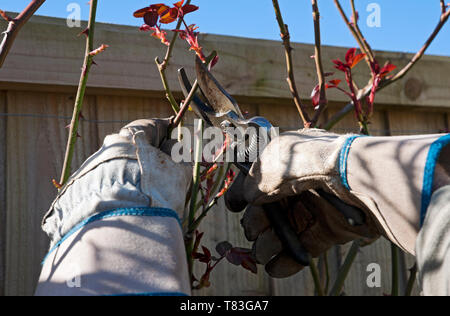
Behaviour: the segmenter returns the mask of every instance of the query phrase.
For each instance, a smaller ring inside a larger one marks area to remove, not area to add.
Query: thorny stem
[[[2,67],[10,50],[12,47],[17,36],[21,29],[28,21],[46,0],[32,0],[28,6],[15,18],[11,19],[8,17],[0,10],[0,12],[5,19],[9,22],[7,30],[3,33],[4,35],[3,39],[0,45],[0,68]]]
[[[169,85],[165,72],[165,68],[162,67],[163,63],[160,63],[159,57],[155,57],[155,62],[157,65],[161,78],[166,95],[166,97],[170,104],[173,110],[176,114],[178,113],[180,109],[178,104],[169,86]]]
[[[353,26],[357,35],[361,42],[364,48],[363,53],[367,53],[369,60],[373,62],[374,60],[374,54],[369,44],[362,33],[359,27],[358,20],[358,13],[357,13],[354,0],[350,0],[351,5],[352,9],[353,19]]]
[[[362,52],[366,54],[365,59],[370,68],[371,57],[370,52],[367,51],[362,38],[358,33],[355,27],[352,26],[352,24],[345,13],[339,1],[340,0],[334,0],[335,4],[345,23],[348,27],[353,36],[358,43],[359,46]],[[356,16],[354,18],[356,21]],[[355,24],[356,26],[356,22],[355,20]]]
[[[180,111],[179,106],[170,88],[165,72],[171,58],[175,43],[179,34],[175,32],[169,45],[165,56],[163,61],[161,63],[158,57],[155,60],[158,70],[160,74],[166,95],[166,97],[171,105],[172,108],[176,114]],[[177,23],[176,27],[177,31],[181,26],[185,18],[180,17]],[[189,5],[192,0],[187,0],[185,5]]]
[[[391,259],[392,263],[391,267],[392,271],[392,283],[391,296],[398,296],[399,294],[399,250],[395,244],[391,242]]]
[[[172,128],[174,128],[178,126],[181,122],[190,105],[192,100],[194,97],[199,86],[198,82],[196,79],[189,94],[185,101],[182,103],[181,107],[172,123],[171,129]]]
[[[194,233],[198,228],[203,220],[211,210],[217,203],[220,199],[216,196],[208,205],[198,217],[195,221],[189,224],[189,228],[188,235]],[[231,165],[230,164],[226,164],[220,168],[215,185],[211,190],[211,192],[216,193],[217,190],[218,191],[222,190],[225,184],[225,180],[227,172],[228,172],[231,167]],[[221,182],[221,186],[217,189],[217,184]]]
[[[325,271],[325,277],[326,279],[325,283],[324,292],[327,293],[328,291],[330,281],[329,266],[328,258],[328,254],[326,251],[323,255],[323,259]]]
[[[93,63],[93,56],[90,54],[94,49],[93,45],[94,41],[95,24],[97,7],[97,0],[91,0],[90,5],[90,13],[87,31],[86,48],[84,61],[76,98],[75,103],[74,110],[71,122],[69,135],[60,183],[62,186],[66,183],[70,176],[73,157],[78,134],[78,127],[86,89],[90,69]]]
[[[279,26],[283,43],[285,50],[287,69],[288,76],[287,81],[292,95],[296,106],[302,120],[304,127],[311,127],[310,119],[300,98],[296,84],[294,72],[293,62],[292,55],[292,49],[290,41],[290,35],[289,31],[288,26],[284,23],[279,4],[277,0],[273,0],[273,4],[276,16]]]
[[[316,291],[318,296],[324,296],[324,292],[322,288],[321,281],[319,275],[319,274],[316,263],[315,263],[314,259],[311,258],[310,261],[310,267],[311,275],[312,275]]]
[[[196,209],[196,205],[198,193],[200,186],[201,179],[200,174],[200,168],[202,160],[202,144],[203,124],[203,120],[197,120],[198,124],[195,128],[195,156],[193,172],[193,176],[191,200],[190,202],[188,220],[189,226],[195,221]],[[193,234],[191,234],[186,236],[185,240],[185,244],[189,271],[189,275],[192,275],[193,269],[193,259],[192,255],[193,247]],[[190,229],[190,227],[187,228]]]
[[[311,122],[311,126],[315,126],[328,103],[326,96],[325,79],[322,60],[321,51],[321,39],[320,18],[320,14],[317,2],[317,0],[312,0],[313,18],[314,22],[315,38],[315,60],[317,72],[319,88],[320,90],[320,96],[318,108]]]
[[[360,242],[361,241],[358,240],[354,241],[347,255],[343,265],[341,267],[339,271],[338,276],[331,290],[329,295],[332,296],[339,296],[342,292],[345,282],[351,267],[352,266],[357,254],[358,254],[360,247]]]
[[[405,291],[405,296],[411,296],[413,291],[417,276],[417,264],[415,264],[410,270],[410,277],[409,277]]]

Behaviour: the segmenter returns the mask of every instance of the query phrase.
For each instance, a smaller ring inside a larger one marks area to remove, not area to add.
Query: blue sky
[[[420,48],[436,26],[440,13],[439,0],[356,0],[358,10],[360,14],[361,29],[375,49],[408,52],[415,52]],[[279,40],[279,30],[275,19],[271,0],[193,0],[192,3],[200,6],[200,11],[188,15],[187,23],[196,23],[200,28],[200,32],[255,38]],[[292,38],[294,42],[312,43],[314,39],[310,0],[279,0],[286,22],[290,27]],[[343,22],[334,5],[332,0],[319,1],[322,18],[322,39],[324,45],[347,46],[357,46]],[[147,6],[152,3],[158,3],[164,1],[134,0],[127,1],[119,0],[99,0],[98,21],[117,24],[136,25],[142,24],[141,20],[132,17],[132,13],[137,9]],[[68,14],[66,6],[70,3],[79,3],[82,9],[82,18],[87,19],[89,9],[87,4],[88,0],[47,0],[43,7],[39,9],[38,14],[42,15],[66,18]],[[428,54],[450,56],[450,22],[443,29],[436,40],[430,48]],[[1,9],[8,11],[20,11],[28,4],[29,0],[5,0],[0,5]],[[379,5],[381,27],[369,27],[367,19],[373,11],[367,11],[369,5],[374,3]],[[350,13],[347,0],[341,0],[346,10]]]

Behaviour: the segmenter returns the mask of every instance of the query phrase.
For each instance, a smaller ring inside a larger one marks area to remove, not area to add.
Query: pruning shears
[[[273,126],[266,118],[257,116],[247,120],[243,115],[236,101],[220,84],[201,60],[197,56],[195,66],[199,91],[192,99],[191,106],[197,116],[205,121],[207,125],[221,128],[226,134],[229,127],[247,129],[252,127],[259,131],[265,131],[264,135],[258,135],[245,139],[245,147],[239,147],[239,141],[232,140],[231,147],[240,148],[245,148],[245,150],[236,152],[237,156],[233,163],[237,166],[244,175],[248,174],[252,165],[252,161],[248,160],[248,157],[258,157],[270,140],[271,131]],[[290,222],[287,214],[279,202],[262,205],[275,232],[282,242],[287,252],[301,265],[308,266],[311,259],[310,255],[302,245],[297,234]],[[316,190],[316,192],[343,213],[349,222],[355,225],[361,225],[365,223],[364,213],[360,210],[343,202],[334,196],[322,190]],[[182,67],[178,72],[178,77],[183,93],[187,99],[193,86]]]

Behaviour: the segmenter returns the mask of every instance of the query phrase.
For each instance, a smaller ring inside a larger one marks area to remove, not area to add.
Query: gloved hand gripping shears
[[[268,120],[263,117],[254,117],[249,119],[245,119],[237,103],[218,82],[200,59],[196,56],[196,72],[201,98],[198,94],[194,96],[191,106],[196,114],[210,126],[220,127],[226,134],[229,127],[240,128],[246,129],[253,126],[258,131],[266,131],[266,136],[256,135],[246,140],[245,150],[236,152],[236,157],[234,164],[246,175],[248,174],[252,165],[252,161],[247,160],[248,157],[258,157],[265,145],[260,142],[270,141],[271,130],[273,126]],[[287,213],[283,212],[281,204],[277,202],[275,203],[265,204],[263,207],[271,223],[274,230],[286,249],[297,262],[304,266],[308,266],[310,261],[310,256],[301,244],[297,235],[290,223]],[[364,213],[360,210],[343,202],[333,195],[321,190],[315,190],[319,195],[330,203],[343,214],[352,225],[362,225],[365,221]],[[182,90],[187,99],[192,87],[185,70],[181,68],[178,74],[179,79]],[[231,148],[243,148],[232,139]]]

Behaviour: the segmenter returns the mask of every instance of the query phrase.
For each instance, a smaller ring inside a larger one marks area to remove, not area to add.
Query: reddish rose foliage
[[[157,25],[159,17],[167,13],[170,9],[171,8],[163,4],[155,4],[148,7],[138,10],[134,13],[134,17],[139,18],[144,18],[144,20],[145,24],[151,27],[153,27]]]
[[[185,0],[183,0],[174,4],[172,8],[162,3],[158,4],[154,4],[142,9],[138,10],[134,13],[134,17],[139,18],[143,18],[146,25],[153,27],[157,25],[158,21],[163,24],[169,24],[175,21],[179,18],[183,17],[187,14],[198,10],[198,7],[193,5],[188,4],[183,6]]]
[[[338,82],[334,82],[334,87],[336,87],[348,95],[353,101],[355,108],[355,112],[358,120],[363,123],[368,123],[373,112],[373,107],[376,93],[383,78],[384,78],[397,67],[389,63],[383,67],[380,67],[377,61],[371,62],[370,66],[372,74],[372,87],[370,95],[366,99],[367,107],[364,112],[361,100],[358,100],[353,81],[352,70],[366,55],[364,54],[356,54],[356,48],[351,49],[349,49],[345,57],[345,63],[340,60],[333,60],[335,68],[345,73],[345,76],[350,92],[345,91],[337,87]]]
[[[138,18],[144,18],[145,23],[140,29],[143,31],[154,31],[152,36],[160,40],[165,45],[169,46],[170,42],[167,38],[167,33],[161,30],[160,26],[157,26],[158,22],[162,24],[169,24],[178,20],[181,19],[185,26],[185,30],[172,30],[178,32],[181,38],[187,41],[190,46],[190,50],[194,50],[201,60],[205,62],[206,59],[198,40],[198,32],[194,32],[199,28],[194,25],[187,26],[184,20],[185,15],[200,9],[197,6],[189,4],[184,5],[185,0],[183,0],[176,3],[174,3],[172,7],[166,5],[162,3],[156,4],[150,6],[139,10],[134,13],[134,16]],[[217,62],[218,58],[217,57],[212,61],[212,66]]]
[[[218,198],[223,196],[229,189],[234,180],[235,176],[235,172],[234,171],[230,169],[227,174],[227,175],[223,189],[218,193],[216,197]]]
[[[206,59],[203,53],[202,48],[199,44],[198,39],[198,32],[194,32],[198,29],[195,24],[191,24],[193,25],[187,26],[185,30],[172,30],[175,32],[179,33],[179,35],[182,40],[186,40],[190,46],[190,50],[192,50],[196,52],[197,56],[205,63]]]
[[[345,59],[346,63],[344,63],[338,59],[337,60],[333,60],[334,65],[335,63],[335,68],[341,71],[345,72],[352,69],[353,68],[363,59],[364,59],[366,55],[362,53],[356,55],[356,48],[350,48],[346,54]]]
[[[320,85],[316,85],[312,92],[311,97],[313,105],[315,108],[316,109],[319,104],[320,100]],[[340,84],[341,80],[335,79],[336,80],[332,80],[325,84],[325,89],[338,88],[339,84]]]
[[[255,274],[257,273],[257,266],[256,261],[252,255],[252,251],[249,249],[235,247],[227,241],[219,243],[216,247],[216,251],[220,256],[219,258],[212,256],[211,251],[206,247],[202,245],[202,252],[198,252],[199,245],[204,233],[200,233],[196,230],[196,236],[194,250],[192,255],[194,259],[198,260],[206,265],[205,272],[199,280],[192,276],[192,279],[198,283],[193,289],[199,289],[211,286],[210,285],[210,276],[215,267],[225,258],[230,263],[237,266],[241,266]]]
[[[168,46],[170,45],[170,41],[167,38],[167,32],[161,30],[159,26],[151,27],[150,26],[145,24],[146,25],[141,26],[140,30],[143,31],[153,31],[153,33],[151,35],[155,38],[160,40],[162,44]]]

